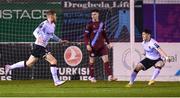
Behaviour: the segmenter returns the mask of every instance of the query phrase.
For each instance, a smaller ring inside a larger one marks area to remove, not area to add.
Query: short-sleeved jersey
[[[34,35],[36,39],[35,44],[45,47],[47,46],[49,40],[55,36],[54,31],[55,33],[55,24],[53,23],[51,23],[47,20],[44,21],[34,30],[33,35]],[[40,42],[37,40],[40,36],[42,38],[42,42]]]
[[[152,60],[156,60],[160,58],[161,58],[161,57],[158,51],[157,50],[160,46],[158,44],[156,40],[155,42],[155,40],[151,38],[151,40],[147,42],[145,41],[142,42],[142,45],[145,51],[145,55],[147,59],[148,58]]]
[[[106,33],[104,27],[104,23],[102,22],[93,22],[91,21],[87,24],[86,29],[84,33],[84,40],[86,45],[88,45],[88,44],[95,50],[97,50],[103,47],[104,47],[105,43],[105,40],[109,45],[109,41],[106,35]]]

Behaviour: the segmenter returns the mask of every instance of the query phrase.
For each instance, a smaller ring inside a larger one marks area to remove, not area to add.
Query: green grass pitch
[[[63,97],[69,96],[73,96],[77,97],[81,96],[86,97],[90,96],[93,97],[95,96],[100,97],[105,97],[114,96],[114,97],[121,96],[129,96],[127,97],[136,96],[142,96],[140,97],[149,96],[154,96],[158,97],[165,96],[167,97],[172,96],[180,97],[180,82],[156,82],[156,84],[149,86],[148,87],[147,82],[136,82],[134,86],[131,88],[127,88],[124,86],[128,83],[126,82],[118,81],[114,82],[102,81],[97,81],[97,83],[91,83],[88,81],[68,81],[64,84],[62,86],[56,87],[53,85],[52,80],[15,80],[11,81],[0,81],[0,97],[17,96],[17,97],[22,96],[22,97],[29,96],[38,96],[36,97],[49,96],[53,97],[60,96],[65,96]]]

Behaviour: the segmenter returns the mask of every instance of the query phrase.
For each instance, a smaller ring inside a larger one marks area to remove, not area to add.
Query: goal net
[[[9,64],[13,64],[19,61],[27,60],[31,52],[32,47],[35,39],[32,33],[35,28],[46,18],[45,14],[48,9],[52,9],[56,10],[58,19],[56,23],[56,30],[55,34],[61,38],[70,41],[74,43],[61,44],[54,42],[50,42],[47,47],[55,57],[58,61],[59,72],[58,73],[61,80],[88,80],[89,76],[88,59],[88,54],[86,48],[84,44],[78,44],[74,42],[83,42],[83,33],[87,24],[91,17],[90,12],[92,9],[97,8],[101,11],[100,14],[100,19],[104,22],[108,37],[112,43],[121,42],[130,42],[130,0],[91,0],[93,1],[85,0],[65,0],[62,2],[54,2],[53,0],[49,0],[49,2],[41,2],[44,0],[38,1],[42,3],[40,4],[31,2],[27,2],[26,1],[12,2],[6,2],[0,4],[0,50],[0,72],[1,80],[5,80],[4,71],[4,65]],[[40,59],[31,69],[27,68],[14,69],[8,77],[7,80],[26,79],[50,79],[51,77],[49,68],[49,64],[44,60]],[[98,80],[103,80],[108,79],[104,71],[104,67],[101,59],[96,57],[95,70],[95,75]],[[74,52],[79,53],[79,58],[74,61],[67,61],[67,57]],[[113,66],[113,48],[109,52],[109,57],[110,65]],[[141,28],[142,27],[137,27],[137,33]],[[135,34],[139,37],[139,33]]]

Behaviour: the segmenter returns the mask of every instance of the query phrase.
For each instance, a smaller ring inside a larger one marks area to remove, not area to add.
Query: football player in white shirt
[[[34,30],[33,35],[35,36],[36,40],[34,45],[30,56],[28,60],[18,62],[14,64],[10,65],[5,65],[5,74],[8,75],[9,71],[16,68],[28,67],[30,68],[37,62],[39,58],[43,58],[50,63],[50,70],[54,81],[54,85],[57,86],[58,86],[64,83],[66,81],[60,81],[57,75],[57,69],[58,71],[57,64],[57,60],[55,58],[46,48],[47,45],[49,40],[52,39],[58,42],[62,43],[67,42],[66,40],[62,40],[54,34],[55,28],[56,16],[56,12],[52,10],[49,10],[47,13],[47,20],[44,21]]]
[[[143,38],[142,46],[144,49],[145,54],[143,55],[145,55],[145,59],[144,59],[137,64],[134,70],[131,75],[130,80],[127,86],[126,84],[126,87],[131,87],[133,85],[137,75],[140,70],[144,70],[144,71],[148,69],[153,66],[155,67],[152,77],[148,84],[149,85],[151,85],[155,83],[155,80],[158,75],[159,75],[161,68],[165,65],[165,61],[168,61],[169,61],[169,59],[167,55],[160,47],[157,42],[158,41],[156,41],[152,38],[151,37],[151,31],[147,29],[145,29],[142,33],[142,40]],[[166,58],[164,62],[161,58],[162,57]]]

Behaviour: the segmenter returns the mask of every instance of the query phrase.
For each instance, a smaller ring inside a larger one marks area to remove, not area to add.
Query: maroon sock
[[[92,77],[94,77],[94,64],[90,63],[89,65],[90,75]]]
[[[105,71],[108,76],[111,75],[112,75],[112,68],[109,63],[110,62],[106,62],[105,64],[104,62],[105,70]]]

